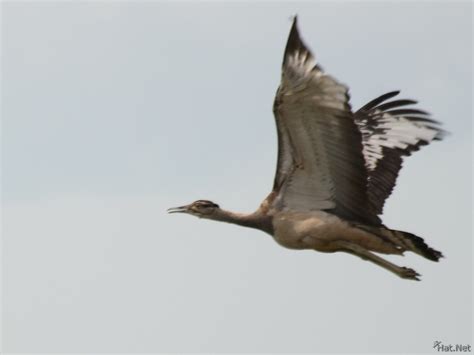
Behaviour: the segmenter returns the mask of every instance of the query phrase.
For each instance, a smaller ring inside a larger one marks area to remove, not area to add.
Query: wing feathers
[[[314,57],[306,47],[299,36],[295,19],[290,34],[283,59],[282,80],[275,99],[274,110],[279,136],[279,155],[275,180],[273,208],[297,210],[329,210],[349,220],[364,221],[371,224],[378,224],[381,220],[371,211],[367,193],[367,173],[362,152],[362,138],[351,112],[347,87],[323,72],[316,62]]]
[[[359,109],[359,111],[364,111],[369,110],[375,107],[379,104],[399,94],[401,92],[399,91],[393,91],[388,93],[387,93],[376,98],[371,101]]]
[[[443,139],[444,131],[440,129],[438,122],[430,118],[427,112],[410,106],[418,102],[408,99],[393,99],[401,92],[393,91],[375,98],[353,114],[350,107],[348,88],[330,76],[325,74],[299,36],[296,17],[295,17],[284,53],[281,82],[275,98],[274,108],[278,137],[278,157],[274,188],[267,201],[272,209],[311,210],[328,210],[346,219],[376,225],[381,223],[377,215],[382,213],[384,202],[393,189],[404,157],[435,140]]]
[[[355,113],[354,118],[362,133],[364,147],[363,151],[368,171],[368,195],[372,205],[377,214],[381,214],[386,199],[391,193],[395,185],[397,177],[402,165],[403,158],[418,150],[432,141],[442,139],[445,133],[440,127],[438,122],[430,118],[426,111],[415,108],[399,108],[417,103],[413,100],[396,100],[385,102],[397,95],[400,91],[394,91],[378,97],[365,105]]]
[[[395,107],[399,107],[414,104],[418,103],[417,102],[413,100],[396,100],[377,106],[378,109],[382,111],[386,111],[387,110]]]

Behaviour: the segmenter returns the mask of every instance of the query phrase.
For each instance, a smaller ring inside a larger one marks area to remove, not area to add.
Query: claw
[[[420,276],[421,276],[419,273],[414,270],[410,268],[405,267],[401,267],[400,277],[405,279],[409,279],[413,280],[420,281],[419,275]]]

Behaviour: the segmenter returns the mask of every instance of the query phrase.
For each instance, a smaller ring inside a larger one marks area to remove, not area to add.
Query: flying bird
[[[278,137],[278,155],[276,173],[272,190],[256,211],[250,214],[236,213],[222,209],[218,204],[207,200],[199,200],[187,205],[168,209],[169,213],[185,213],[202,218],[231,223],[261,230],[273,236],[274,240],[282,246],[291,249],[310,249],[325,253],[342,252],[352,254],[384,268],[405,279],[418,280],[420,275],[412,268],[398,266],[377,254],[392,254],[401,255],[408,250],[433,261],[438,261],[442,253],[428,246],[422,238],[408,232],[389,229],[381,221],[384,204],[394,188],[404,158],[433,141],[443,139],[444,133],[437,121],[432,120],[427,112],[412,107],[417,101],[395,98],[400,91],[389,92],[376,98],[354,112],[350,107],[348,87],[324,72],[300,37],[295,16],[289,35],[283,59],[281,80],[273,105]]]

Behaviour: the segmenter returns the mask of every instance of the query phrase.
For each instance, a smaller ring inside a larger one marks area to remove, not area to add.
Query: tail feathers
[[[422,238],[413,234],[408,232],[398,231],[391,231],[402,237],[408,249],[428,259],[433,261],[437,261],[441,258],[444,257],[442,253],[428,246]]]
[[[441,252],[434,249],[427,245],[424,240],[420,237],[408,232],[393,230],[383,227],[363,226],[359,225],[358,227],[371,233],[374,234],[388,242],[393,244],[403,252],[404,250],[408,250],[418,254],[432,261],[437,261],[444,256]]]

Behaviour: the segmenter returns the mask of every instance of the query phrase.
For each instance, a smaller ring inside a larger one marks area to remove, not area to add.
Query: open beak
[[[167,209],[167,212],[170,213],[183,213],[187,212],[188,206],[182,206],[178,207],[175,207]]]

